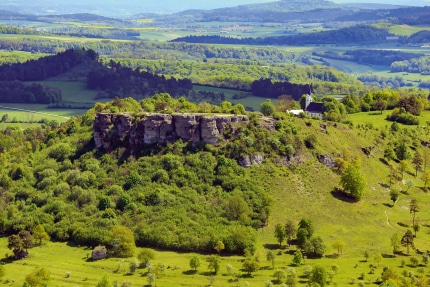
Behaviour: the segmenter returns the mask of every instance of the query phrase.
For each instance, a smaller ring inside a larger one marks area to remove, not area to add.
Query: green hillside
[[[48,126],[23,130],[8,129],[0,134],[2,232],[5,237],[25,229],[32,231],[40,223],[55,242],[29,249],[29,259],[13,260],[5,238],[1,241],[5,274],[2,279],[11,286],[22,286],[25,277],[36,268],[43,267],[51,273],[51,286],[95,286],[105,274],[111,281],[128,282],[133,286],[148,284],[148,270],[144,266],[131,273],[130,266],[144,247],[156,247],[177,252],[156,251],[153,265],[158,275],[157,286],[200,286],[214,280],[219,286],[241,286],[247,282],[253,286],[261,286],[268,281],[277,282],[273,275],[277,269],[286,270],[293,267],[297,274],[295,286],[305,286],[308,282],[306,272],[319,264],[329,271],[334,264],[339,267],[331,281],[339,286],[361,282],[375,286],[388,278],[380,276],[384,267],[389,266],[398,275],[390,277],[395,282],[410,281],[410,272],[414,273],[414,280],[426,280],[428,271],[422,260],[424,251],[428,250],[430,218],[427,187],[429,151],[427,147],[428,127],[392,128],[388,125],[372,128],[371,124],[346,124],[321,121],[278,114],[275,121],[250,115],[250,122],[228,135],[231,139],[212,145],[191,145],[179,141],[170,145],[143,146],[139,152],[131,153],[124,146],[108,151],[96,150],[92,138],[93,119],[97,111],[139,111],[139,103],[126,99],[103,104],[96,104],[95,108],[57,128]],[[296,227],[302,218],[310,219],[314,227],[314,237],[320,238],[326,246],[321,258],[304,245],[302,251],[308,256],[303,265],[292,266],[293,253],[298,249],[298,241],[292,240],[288,248],[285,239],[280,247],[274,235],[275,226],[291,220]],[[364,195],[358,200],[353,200],[340,185],[341,174],[357,161],[365,180]],[[400,238],[413,227],[410,206],[412,198],[417,201],[415,249],[407,256],[405,247],[400,247],[394,258],[391,237],[396,233]],[[112,243],[124,233],[111,233],[118,226],[132,231],[138,249],[131,248],[125,259],[117,258],[122,248]],[[146,105],[158,102],[160,106],[186,111],[193,105],[159,96],[140,103]],[[219,272],[215,275],[208,267],[209,254],[216,254],[214,246],[220,239],[226,247],[221,251]],[[107,245],[111,258],[96,262],[86,261],[93,247],[99,244]],[[238,165],[237,160],[245,155],[262,154],[266,160],[247,169]],[[255,260],[253,256],[259,257],[259,267],[248,276],[242,260]],[[196,272],[191,270],[188,262],[198,251],[202,263]],[[275,268],[265,259],[268,251],[275,253]],[[422,162],[415,177],[416,154],[421,156]],[[391,191],[398,191],[399,197],[393,206]],[[335,164],[330,168],[321,162],[322,157]],[[213,110],[228,112],[229,107],[224,105]],[[342,242],[341,255],[336,247],[335,242]],[[422,286],[415,283],[403,285],[394,286]],[[397,152],[390,156],[388,147]],[[72,247],[76,245],[87,246],[87,249]],[[68,246],[58,242],[69,242]]]

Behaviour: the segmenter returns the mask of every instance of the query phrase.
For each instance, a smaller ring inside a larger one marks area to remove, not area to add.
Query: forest
[[[235,38],[220,36],[190,36],[178,38],[172,41],[178,42],[197,43],[222,44],[262,45],[284,45],[333,44],[373,44],[385,42],[388,35],[388,31],[369,26],[355,26],[334,30],[310,33],[298,35],[258,38]]]

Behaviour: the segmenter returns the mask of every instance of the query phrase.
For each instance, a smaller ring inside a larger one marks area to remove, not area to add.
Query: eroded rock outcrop
[[[117,114],[103,113],[99,113],[94,122],[94,139],[96,147],[108,150],[121,146],[134,150],[139,147],[145,145],[172,143],[179,139],[184,141],[193,143],[202,142],[210,144],[214,144],[225,138],[225,133],[234,133],[240,124],[248,122],[249,118],[244,115],[233,115],[223,114],[215,115],[193,114],[143,114],[138,116],[125,113]]]

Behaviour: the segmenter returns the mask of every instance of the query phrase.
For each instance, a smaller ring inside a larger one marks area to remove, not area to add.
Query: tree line
[[[0,81],[37,81],[46,80],[47,78],[56,76],[66,72],[87,60],[92,61],[97,60],[98,56],[93,50],[77,49],[70,49],[63,52],[60,52],[55,55],[43,57],[35,60],[29,60],[24,63],[20,63],[8,64],[0,66]]]
[[[366,44],[364,43],[373,44],[385,42],[388,34],[386,30],[377,28],[370,26],[356,26],[354,27],[349,27],[336,30],[318,32],[296,35],[259,38],[237,38],[218,36],[190,36],[182,37],[172,40],[174,42],[200,43],[215,44],[258,45],[296,45],[319,44]]]
[[[5,103],[30,103],[49,104],[53,104],[61,102],[62,98],[62,91],[59,89],[45,86],[42,84],[37,83],[33,83],[28,85],[23,83],[19,81],[0,81],[0,102]]]

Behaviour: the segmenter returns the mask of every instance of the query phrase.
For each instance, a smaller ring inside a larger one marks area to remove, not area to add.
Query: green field
[[[420,31],[425,30],[430,30],[430,26],[425,26],[419,25],[421,26],[400,25],[394,25],[390,27],[389,32],[396,35],[405,36],[409,36]]]

